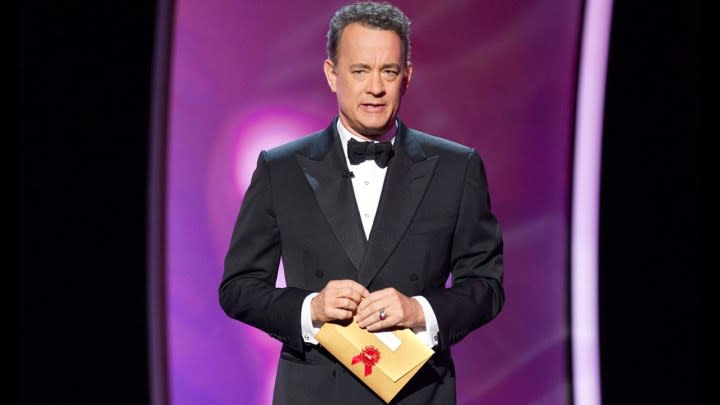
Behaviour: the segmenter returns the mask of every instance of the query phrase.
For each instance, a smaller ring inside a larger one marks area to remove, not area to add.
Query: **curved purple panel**
[[[505,239],[507,304],[499,317],[455,346],[459,404],[568,403],[568,323],[566,319],[569,189],[580,1],[559,0],[518,2],[402,1],[396,3],[412,18],[414,75],[400,115],[409,126],[478,148],[486,164],[495,211],[503,227]],[[326,127],[336,113],[336,102],[322,74],[326,26],[334,11],[345,3],[300,1],[242,2],[227,0],[177,0],[170,88],[169,127],[167,145],[166,300],[167,312],[169,397],[172,404],[270,403],[279,343],[263,333],[226,317],[218,305],[217,290],[230,233],[259,151]]]
[[[612,7],[612,1],[590,1],[585,6],[583,41],[579,71],[573,185],[571,260],[571,306],[573,383],[574,403],[580,405],[596,405],[601,403],[598,324],[598,236],[600,173],[603,113],[607,55]]]

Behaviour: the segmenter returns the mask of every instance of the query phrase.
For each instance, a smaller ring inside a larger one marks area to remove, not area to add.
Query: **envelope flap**
[[[363,356],[368,356],[368,349],[374,357],[371,359],[372,367],[388,376],[395,383],[409,372],[428,360],[434,352],[429,348],[409,329],[396,330],[391,333],[398,338],[399,343],[394,350],[386,344],[374,334],[360,327],[354,321],[346,326],[335,324],[325,324],[337,328],[338,334],[344,337],[356,350],[354,360],[363,361]]]

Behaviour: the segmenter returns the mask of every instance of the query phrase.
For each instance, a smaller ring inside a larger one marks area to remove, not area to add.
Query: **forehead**
[[[395,32],[391,30],[384,30],[371,27],[367,27],[358,23],[351,23],[343,31],[338,48],[338,60],[350,59],[351,63],[371,59],[375,60],[379,58],[386,62],[400,63],[403,55],[403,45],[400,36]]]

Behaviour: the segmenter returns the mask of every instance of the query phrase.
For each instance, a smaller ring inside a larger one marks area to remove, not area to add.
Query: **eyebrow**
[[[349,67],[352,69],[356,69],[360,68],[365,69],[371,69],[371,66],[366,64],[353,64]],[[392,63],[390,64],[386,64],[381,67],[381,71],[382,69],[391,68],[395,68],[399,70],[402,68],[399,64]]]

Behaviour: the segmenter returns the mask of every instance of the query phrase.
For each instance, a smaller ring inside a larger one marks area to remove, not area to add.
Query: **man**
[[[220,304],[229,316],[258,328],[283,342],[273,395],[275,404],[382,404],[384,402],[318,344],[313,335],[324,322],[354,318],[362,328],[373,332],[393,328],[410,328],[436,352],[426,364],[398,394],[392,403],[413,404],[451,404],[455,402],[455,375],[449,347],[496,316],[504,304],[502,239],[498,223],[491,212],[486,177],[481,159],[473,149],[407,128],[397,117],[401,100],[413,75],[409,58],[409,20],[399,9],[385,3],[358,3],[341,8],[331,19],[324,70],[330,89],[337,94],[339,114],[327,129],[261,154],[251,183],[245,195],[226,258],[220,293]],[[274,288],[281,255],[284,265],[287,288]],[[445,289],[445,281],[452,272],[452,286]]]

